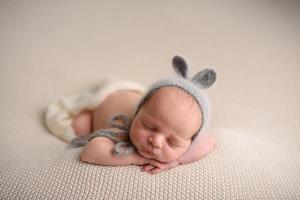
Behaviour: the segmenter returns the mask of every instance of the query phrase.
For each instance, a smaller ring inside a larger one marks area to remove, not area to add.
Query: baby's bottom
[[[130,122],[133,118],[136,107],[140,100],[142,95],[139,91],[127,90],[118,90],[111,93],[105,97],[95,109],[91,110],[85,109],[75,116],[74,117],[71,126],[76,136],[85,136],[97,130],[111,127],[110,126],[109,121],[111,117],[121,113],[129,117]]]
[[[71,95],[62,97],[56,99],[48,105],[45,115],[45,119],[46,125],[52,134],[66,142],[70,142],[74,137],[82,135],[86,135],[92,132],[97,129],[104,128],[107,121],[108,114],[98,114],[94,111],[100,109],[96,107],[100,105],[109,95],[118,90],[130,90],[137,91],[143,93],[147,90],[142,86],[133,82],[128,81],[124,81],[116,78],[107,79],[102,82],[98,85],[92,90],[86,91],[79,94]],[[118,103],[117,106],[111,106],[119,108],[119,105],[123,105],[123,98],[121,98],[122,103]],[[120,113],[124,113],[123,110],[114,110]],[[104,109],[102,113],[107,113],[107,109]],[[97,121],[94,120],[97,118]]]
[[[86,110],[81,112],[80,112],[74,119],[72,123],[72,127],[74,130],[76,136],[83,136],[88,135],[93,132],[93,111]]]

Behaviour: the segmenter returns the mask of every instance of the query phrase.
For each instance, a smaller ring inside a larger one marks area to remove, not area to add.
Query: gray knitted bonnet
[[[181,57],[175,56],[172,61],[173,67],[178,76],[171,78],[163,79],[156,82],[149,88],[145,95],[140,102],[135,113],[135,116],[139,112],[140,108],[146,103],[157,90],[163,87],[176,87],[181,89],[193,97],[199,106],[202,114],[202,121],[201,125],[198,130],[193,137],[192,140],[193,141],[199,133],[208,123],[209,107],[209,103],[207,98],[203,94],[203,90],[204,90],[210,87],[215,83],[216,79],[216,74],[214,70],[210,69],[205,69],[197,73],[191,79],[189,76],[188,66],[185,60]]]

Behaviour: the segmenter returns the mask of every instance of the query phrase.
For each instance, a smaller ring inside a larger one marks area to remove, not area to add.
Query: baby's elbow
[[[101,159],[105,156],[99,154],[99,153],[91,151],[89,150],[91,149],[82,149],[84,150],[80,153],[79,157],[81,161],[86,163],[93,164],[106,164],[104,163],[103,163],[103,159]]]
[[[90,163],[91,161],[91,156],[84,150],[80,153],[79,157],[81,161]]]
[[[107,139],[105,138],[100,137],[92,140],[85,146],[79,156],[81,161],[93,164],[100,164],[105,165],[107,161],[110,156],[113,143]]]
[[[94,161],[94,156],[95,158],[94,154],[97,153],[97,147],[96,149],[97,145],[96,146],[95,141],[91,141],[93,142],[90,142],[84,147],[80,153],[79,157],[81,161],[89,163],[93,163]]]

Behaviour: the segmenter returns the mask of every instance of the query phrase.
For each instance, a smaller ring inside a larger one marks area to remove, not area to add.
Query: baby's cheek
[[[143,139],[144,135],[143,137],[143,131],[137,127],[132,127],[132,129],[130,133],[131,133],[131,137],[130,135],[131,140],[133,143],[134,144],[140,143]]]
[[[178,148],[169,150],[166,154],[166,159],[168,159],[168,161],[172,161],[178,159],[180,157],[187,151],[188,147],[184,147],[186,148]]]
[[[175,160],[181,156],[181,152],[177,151],[173,149],[167,149],[163,154],[163,158],[161,158],[165,161],[163,162],[169,162]]]

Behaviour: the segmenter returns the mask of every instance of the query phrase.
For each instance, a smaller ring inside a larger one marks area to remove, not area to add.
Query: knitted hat
[[[146,103],[157,90],[163,87],[176,87],[181,89],[193,97],[199,106],[202,114],[202,121],[201,125],[198,130],[193,137],[192,140],[193,142],[195,138],[204,127],[208,124],[209,110],[209,104],[208,99],[204,96],[203,91],[213,85],[216,80],[216,74],[214,70],[210,69],[205,69],[199,72],[194,76],[190,80],[188,73],[188,66],[184,59],[178,56],[175,56],[172,61],[172,64],[175,71],[179,76],[178,77],[163,79],[156,82],[149,88],[145,95],[140,102],[135,113],[136,115],[142,106]]]

